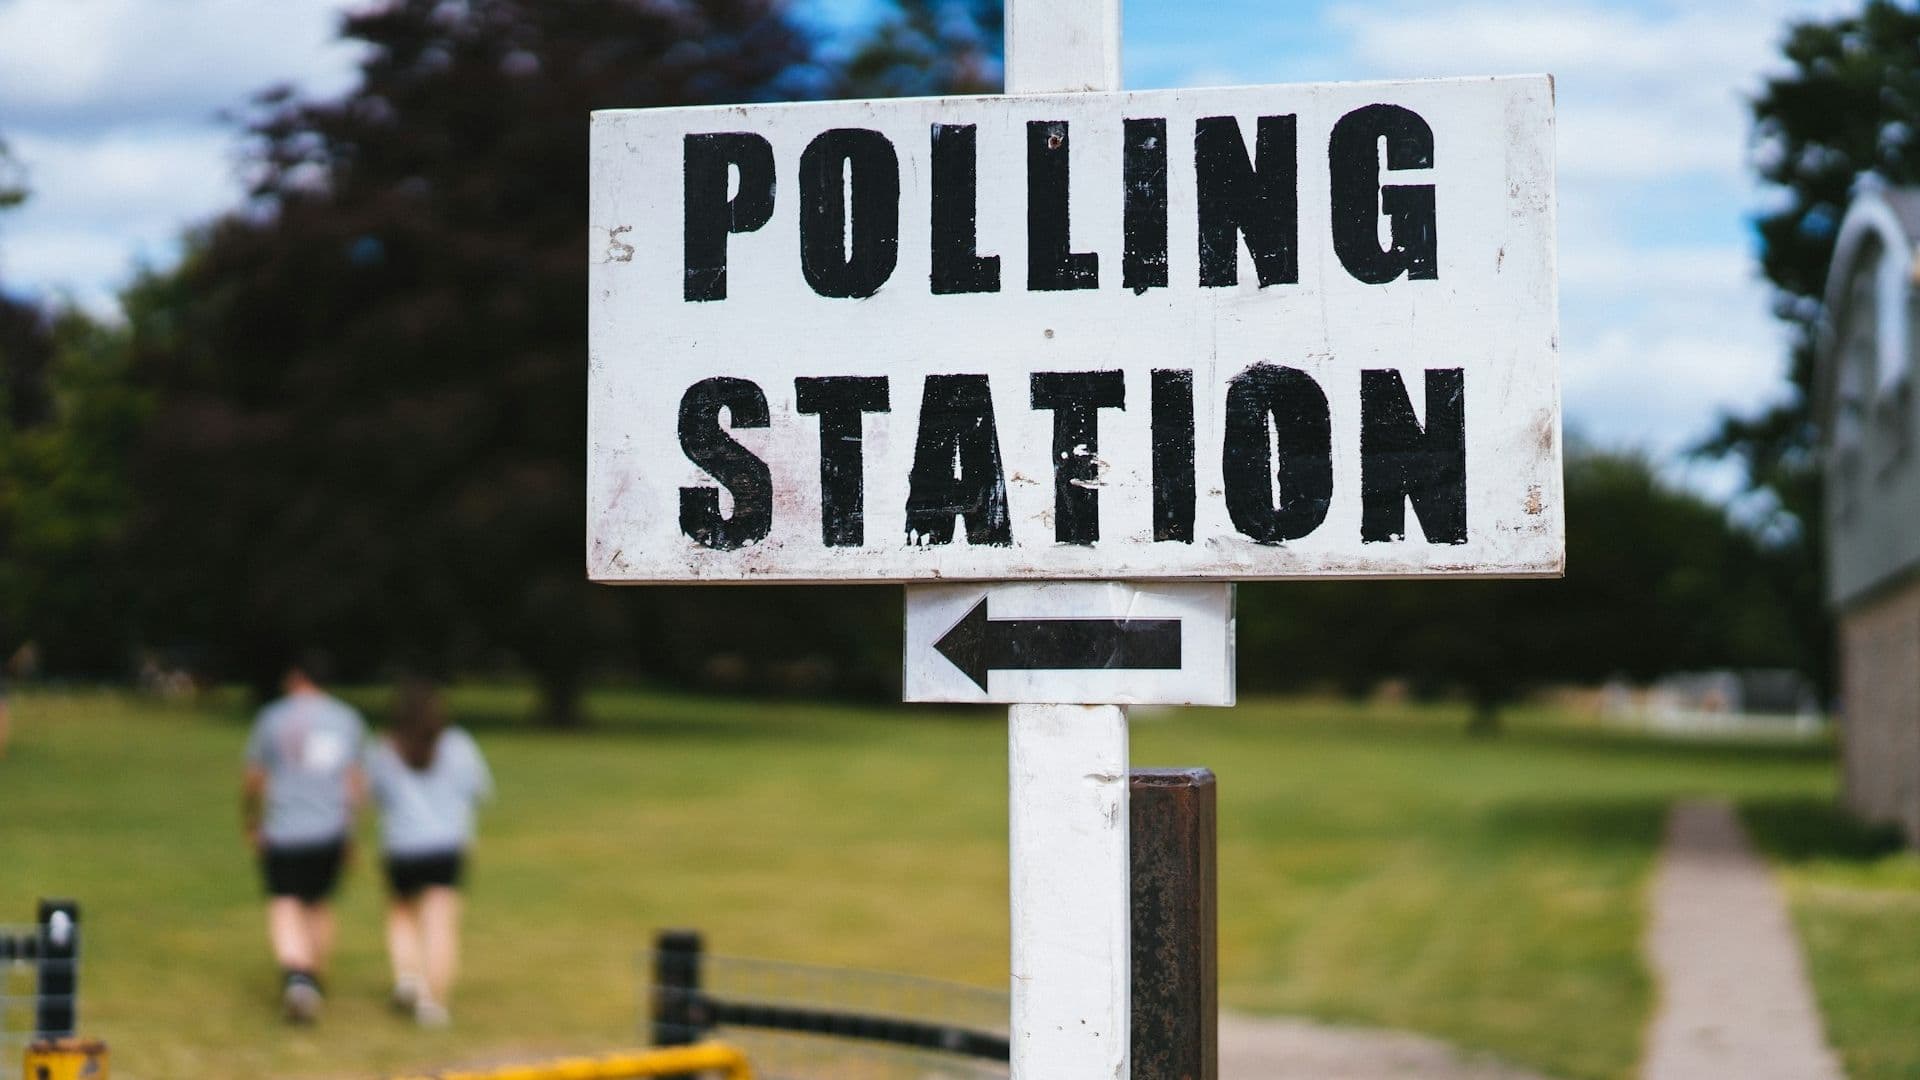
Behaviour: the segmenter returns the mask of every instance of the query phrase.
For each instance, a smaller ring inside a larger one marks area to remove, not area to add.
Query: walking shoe
[[[450,1025],[450,1015],[446,1007],[423,996],[416,1002],[414,1014],[417,1023],[421,1028],[434,1029],[443,1029]]]
[[[402,977],[397,979],[391,992],[390,1003],[395,1011],[403,1015],[413,1015],[421,996],[421,987],[418,979],[413,977]]]
[[[298,1024],[310,1024],[317,1021],[324,1001],[320,988],[312,976],[302,972],[292,972],[287,975],[282,996],[283,1013],[288,1022]]]

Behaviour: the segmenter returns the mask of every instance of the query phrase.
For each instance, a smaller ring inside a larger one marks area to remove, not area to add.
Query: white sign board
[[[1078,703],[1232,705],[1235,697],[1233,587],[1189,583],[1053,582],[988,585],[966,584],[916,586],[907,590],[903,700],[933,702]]]
[[[596,112],[592,138],[588,572],[597,581],[890,581],[1558,574],[1563,562],[1554,246],[1553,88],[1546,76]]]

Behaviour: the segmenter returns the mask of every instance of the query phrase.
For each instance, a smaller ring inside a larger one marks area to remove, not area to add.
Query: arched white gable
[[[1848,312],[1856,313],[1842,325],[1829,327],[1825,351],[1833,382],[1828,421],[1832,448],[1843,453],[1854,451],[1864,443],[1867,421],[1880,377],[1880,323],[1885,320],[1877,318],[1870,324],[1856,315],[1863,307],[1877,305],[1878,278],[1886,262],[1886,252],[1873,234],[1858,242],[1848,262],[1834,264],[1846,280],[1836,283]]]
[[[1906,379],[1913,360],[1910,345],[1909,296],[1916,264],[1915,246],[1897,214],[1878,191],[1866,190],[1854,199],[1842,222],[1839,233],[1827,289],[1826,306],[1830,314],[1842,309],[1855,261],[1875,241],[1880,253],[1874,284],[1877,345],[1876,390],[1888,392]]]

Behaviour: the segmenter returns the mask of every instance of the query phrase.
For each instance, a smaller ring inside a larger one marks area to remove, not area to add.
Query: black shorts
[[[464,854],[461,850],[427,855],[388,856],[385,861],[385,869],[391,891],[398,898],[411,900],[429,887],[460,888],[464,874]]]
[[[305,903],[314,903],[329,898],[337,887],[344,862],[346,844],[343,839],[320,844],[292,846],[268,846],[262,854],[261,863],[268,895],[277,898],[293,897]]]

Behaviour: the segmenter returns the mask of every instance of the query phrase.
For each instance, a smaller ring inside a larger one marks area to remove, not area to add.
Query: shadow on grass
[[[1757,846],[1774,858],[1789,862],[1824,860],[1847,862],[1872,862],[1901,850],[1904,845],[1899,827],[1890,824],[1872,825],[1864,823],[1827,800],[1816,796],[1753,798],[1739,802],[1739,812]]]
[[[872,738],[876,727],[900,725],[972,727],[1005,723],[1004,707],[992,709],[969,706],[899,706],[870,702],[798,697],[745,697],[687,691],[597,692],[585,702],[583,723],[569,727],[547,726],[538,719],[532,695],[517,689],[504,693],[453,692],[449,709],[459,724],[478,734],[609,737],[628,736],[659,740],[710,742],[784,741],[837,742]],[[369,693],[356,702],[376,725],[385,721],[384,698]]]
[[[1656,850],[1663,841],[1664,825],[1672,800],[1665,795],[1640,798],[1568,800],[1538,798],[1508,801],[1489,808],[1483,820],[1488,839],[1505,843],[1542,843],[1579,847],[1586,850],[1617,849]],[[1904,849],[1902,834],[1896,825],[1867,825],[1820,796],[1771,796],[1740,800],[1739,812],[1757,847],[1774,858],[1791,863],[1814,860],[1869,863]]]
[[[655,741],[714,743],[807,741],[836,742],[857,737],[851,725],[843,721],[814,719],[767,711],[728,708],[706,710],[626,712],[616,716],[593,715],[578,725],[565,727],[549,726],[526,714],[488,710],[454,710],[455,721],[480,736],[503,735],[564,739],[583,738],[597,739],[631,737]],[[377,725],[386,718],[368,716]]]
[[[1505,716],[1499,732],[1477,735],[1468,733],[1468,710],[1448,704],[1376,705],[1352,701],[1272,697],[1247,699],[1238,708],[1222,713],[1202,710],[1190,715],[1229,727],[1241,724],[1284,725],[1290,734],[1345,741],[1370,741],[1387,735],[1400,743],[1421,738],[1444,744],[1467,745],[1491,754],[1540,748],[1572,752],[1619,761],[1779,764],[1833,761],[1835,742],[1826,734],[1804,737],[1763,734],[1683,735],[1569,719],[1567,714],[1541,709],[1515,710]]]
[[[1756,736],[1692,737],[1626,729],[1539,724],[1519,727],[1502,736],[1535,744],[1592,752],[1618,759],[1657,759],[1665,761],[1738,762],[1813,762],[1833,760],[1835,752],[1831,738],[1785,739]]]
[[[1660,845],[1670,800],[1662,796],[1574,799],[1531,798],[1505,801],[1489,808],[1483,819],[1486,838],[1499,844],[1536,844],[1577,848],[1585,851],[1608,850],[1654,851]]]

